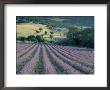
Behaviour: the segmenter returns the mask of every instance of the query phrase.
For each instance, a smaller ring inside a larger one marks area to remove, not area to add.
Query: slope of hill
[[[46,28],[46,25],[39,24],[29,23],[20,23],[22,24],[17,24],[16,26],[17,32],[17,36],[23,36],[36,35],[36,34],[39,35],[43,34],[45,31],[49,34],[51,30],[50,29],[49,30],[47,26]],[[42,28],[42,30],[41,31],[38,29]],[[36,31],[39,31],[39,33],[36,33]]]
[[[58,38],[65,38],[64,33],[66,32],[62,31],[57,31],[50,29],[45,25],[32,23],[19,23],[21,24],[17,24],[16,27],[17,37],[27,37],[31,35],[35,35],[33,36],[39,35],[43,35],[44,38],[48,40],[50,40],[50,35],[52,31],[53,33],[53,37],[57,39]],[[47,32],[46,34],[44,33]]]

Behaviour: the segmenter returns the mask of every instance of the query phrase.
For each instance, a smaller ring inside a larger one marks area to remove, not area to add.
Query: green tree
[[[50,31],[50,34],[54,34],[54,32]]]
[[[53,39],[53,34],[50,34],[50,38]]]
[[[69,45],[78,46],[85,47],[94,48],[94,29],[93,28],[89,28],[82,30],[80,30],[76,27],[71,27],[70,29],[69,27],[69,32],[67,34],[67,40],[69,43],[68,42]]]
[[[37,41],[35,36],[33,35],[31,35],[27,37],[27,40],[30,41]]]
[[[26,40],[26,37],[19,36],[21,37],[17,37],[17,40],[24,41]]]
[[[44,38],[42,36],[38,35],[37,34],[36,38],[38,41],[39,42],[45,42]]]
[[[40,32],[44,29],[40,27],[40,29],[39,27]]]
[[[44,34],[47,35],[47,31],[45,31]]]

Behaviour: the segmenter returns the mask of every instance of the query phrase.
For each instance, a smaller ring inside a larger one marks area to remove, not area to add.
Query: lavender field
[[[33,74],[37,75],[42,74],[67,74],[94,74],[94,16],[16,16],[16,74],[20,75],[27,74]]]
[[[16,73],[19,74],[94,74],[94,50],[92,49],[86,48],[82,48],[67,46],[56,45],[51,44],[47,44],[29,43],[17,43],[16,53]]]

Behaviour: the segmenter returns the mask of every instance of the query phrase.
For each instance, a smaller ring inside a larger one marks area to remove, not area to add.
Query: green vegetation
[[[67,34],[67,38],[70,45],[75,46],[80,46],[85,47],[94,48],[94,29],[92,28],[87,28],[83,30],[79,30],[78,28],[72,27],[73,28],[69,28],[69,32]]]
[[[17,73],[21,70],[22,66],[23,65],[17,64],[16,65],[16,73]]]
[[[25,41],[26,39],[26,37],[17,37],[16,39],[20,41]]]
[[[63,45],[67,45],[74,46],[83,47],[94,48],[94,29],[92,28],[87,28],[83,30],[79,29],[76,27],[70,27],[68,33],[67,34],[67,38],[65,39],[63,39],[57,42],[56,44]]]
[[[44,73],[44,69],[43,62],[41,58],[39,58],[39,60],[36,65],[35,72],[35,73],[39,74],[43,74]]]
[[[40,42],[44,43],[48,43],[47,44],[54,42],[53,36],[51,34],[50,36],[50,40],[49,38],[45,38],[41,35],[35,35],[37,36],[31,35],[27,37],[20,36],[22,37],[17,37],[17,41],[21,41],[24,42],[28,41],[36,43],[42,43]]]
[[[44,34],[47,35],[47,31],[46,30]]]

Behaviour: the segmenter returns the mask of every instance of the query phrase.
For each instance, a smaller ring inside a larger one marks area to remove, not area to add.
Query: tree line
[[[65,39],[63,39],[57,42],[56,44],[63,45],[67,45],[74,46],[83,47],[94,48],[94,28],[88,28],[81,30],[83,29],[79,29],[76,27],[70,27],[68,33],[67,34],[67,38]]]

